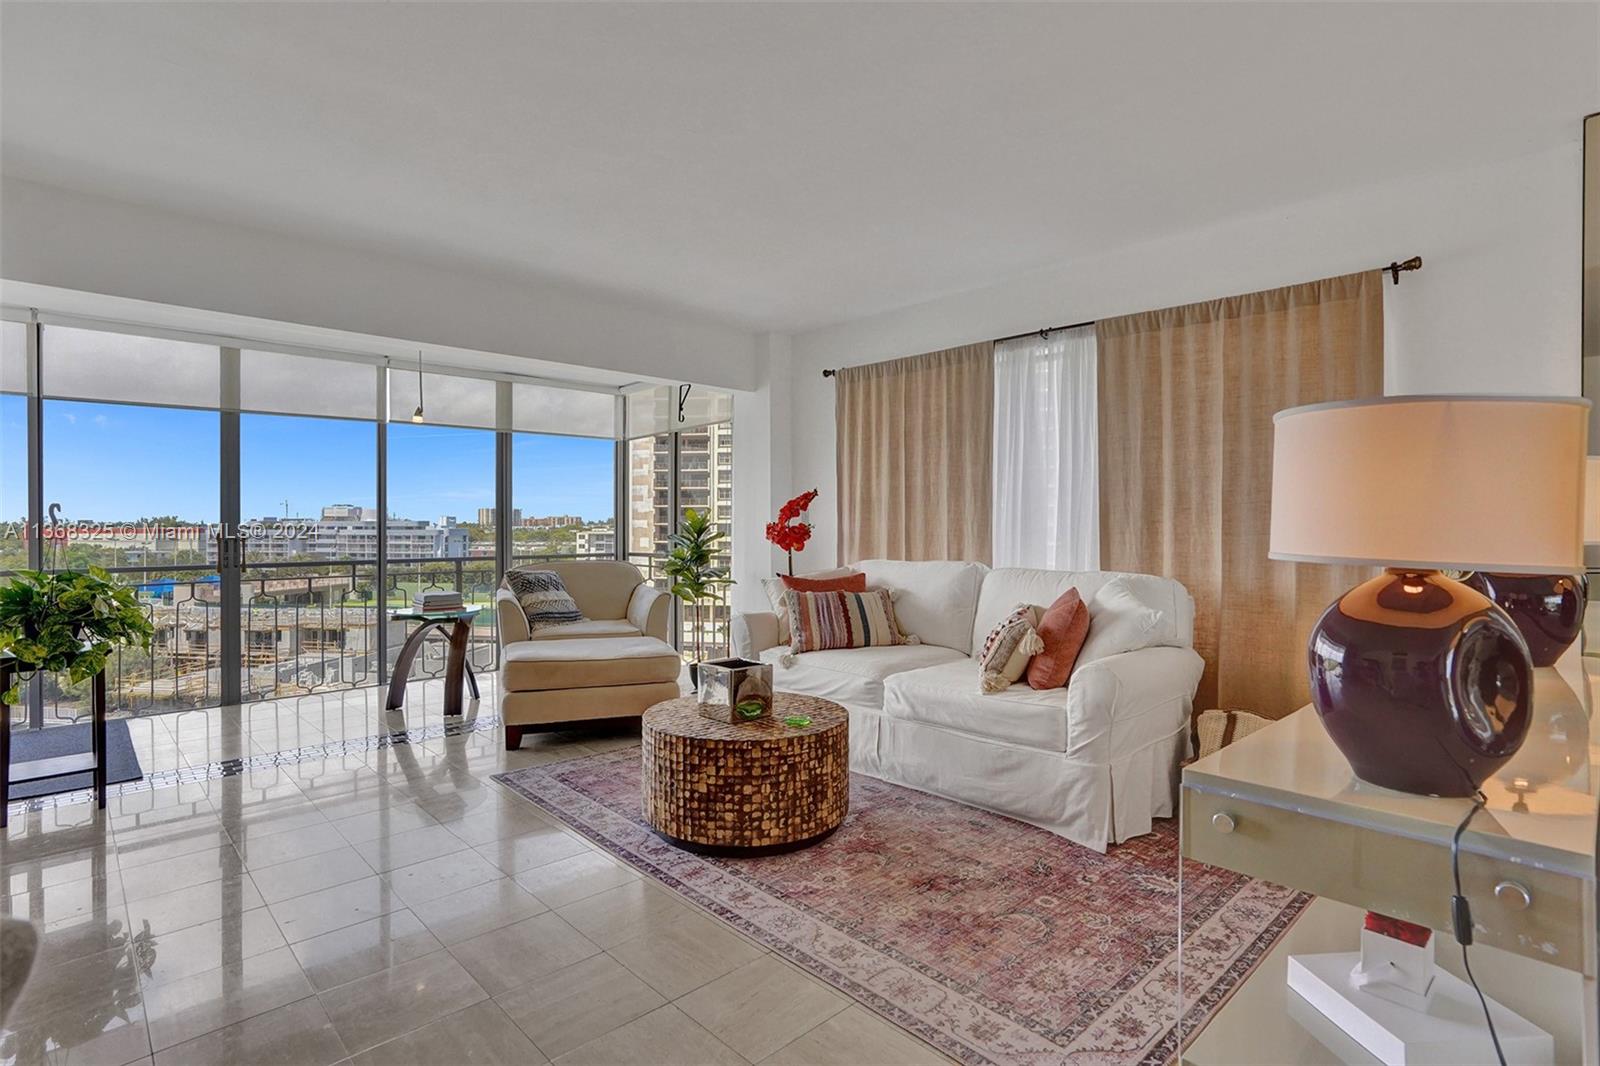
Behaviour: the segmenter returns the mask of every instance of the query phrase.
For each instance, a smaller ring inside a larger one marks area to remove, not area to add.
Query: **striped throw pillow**
[[[527,619],[530,632],[546,627],[581,621],[584,617],[565,587],[559,575],[553,571],[512,569],[505,573],[502,585],[515,595]]]
[[[869,589],[863,592],[828,591],[812,592],[790,589],[787,595],[792,654],[812,651],[914,643],[916,639],[903,636],[896,619],[890,590],[885,589]]]

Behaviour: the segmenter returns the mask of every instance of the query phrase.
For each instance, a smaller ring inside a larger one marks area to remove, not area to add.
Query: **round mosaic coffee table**
[[[642,723],[642,801],[644,818],[657,833],[676,845],[697,852],[747,855],[797,849],[820,841],[839,826],[847,813],[849,796],[848,715],[840,705],[815,697],[779,693],[774,696],[771,717],[735,724],[703,717],[693,696],[669,700],[646,710]],[[785,717],[807,716],[812,723],[799,727],[785,724]]]

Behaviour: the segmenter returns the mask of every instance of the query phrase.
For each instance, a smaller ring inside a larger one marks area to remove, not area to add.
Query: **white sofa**
[[[851,765],[858,772],[1019,818],[1096,850],[1150,831],[1153,818],[1172,816],[1180,761],[1187,754],[1191,708],[1204,663],[1192,647],[1195,607],[1186,589],[1176,580],[1148,575],[991,568],[975,563],[870,560],[856,564],[872,586],[892,589],[899,624],[921,644],[791,654],[779,641],[778,617],[769,613],[735,615],[733,622],[735,653],[773,663],[775,689],[830,698],[849,712]],[[1078,662],[1066,688],[1038,691],[1021,682],[994,696],[982,694],[974,655],[993,626],[1020,602],[1047,606],[1071,586],[1091,605],[1102,584],[1121,576],[1142,605],[1162,612],[1149,646]]]

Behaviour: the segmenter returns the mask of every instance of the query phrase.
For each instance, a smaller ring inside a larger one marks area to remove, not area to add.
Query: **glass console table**
[[[1221,1008],[1196,1032],[1184,1032],[1183,1063],[1204,1064],[1362,1063],[1377,1060],[1286,985],[1288,955],[1358,949],[1362,914],[1368,909],[1435,929],[1437,964],[1461,977],[1461,950],[1449,933],[1450,837],[1471,801],[1397,793],[1358,781],[1309,706],[1184,768],[1180,802],[1182,855],[1317,896]],[[1600,661],[1569,655],[1555,669],[1538,672],[1534,724],[1521,751],[1483,786],[1489,802],[1462,837],[1461,874],[1474,919],[1473,970],[1485,993],[1555,1036],[1557,1062],[1600,1064],[1600,1001],[1596,994],[1596,839],[1600,773],[1589,727],[1590,689],[1600,677]],[[1203,1015],[1189,994],[1182,1005],[1189,1024]],[[1185,964],[1184,939],[1197,929],[1179,929],[1180,968]],[[1188,900],[1180,873],[1180,915]]]

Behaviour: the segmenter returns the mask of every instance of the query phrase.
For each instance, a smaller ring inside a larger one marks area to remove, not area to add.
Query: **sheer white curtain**
[[[1099,520],[1096,333],[1090,326],[1001,342],[994,349],[994,411],[993,566],[998,567],[1032,567],[1068,570],[1093,570],[1099,567]]]

